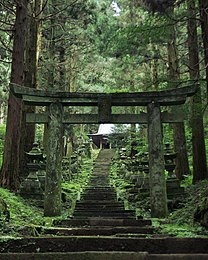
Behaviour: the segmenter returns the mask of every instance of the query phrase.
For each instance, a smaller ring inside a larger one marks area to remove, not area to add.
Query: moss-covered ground
[[[3,188],[0,188],[0,239],[3,240],[13,237],[32,236],[36,236],[40,235],[41,231],[41,226],[51,226],[54,219],[66,218],[71,216],[73,212],[76,200],[79,199],[80,195],[86,186],[88,182],[88,180],[93,168],[93,159],[84,159],[81,167],[73,177],[70,181],[63,181],[62,186],[62,190],[64,195],[62,215],[58,217],[52,218],[48,217],[44,217],[43,211],[43,207],[37,206],[34,200],[26,199],[22,198],[20,195]],[[96,158],[95,154],[92,158]]]

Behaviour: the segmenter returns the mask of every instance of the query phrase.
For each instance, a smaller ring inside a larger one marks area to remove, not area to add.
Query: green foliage
[[[182,224],[180,225],[176,223],[168,223],[168,221],[166,220],[153,220],[153,226],[157,228],[159,232],[160,232],[164,234],[168,234],[170,236],[185,238],[204,237],[202,236],[207,237],[206,233],[201,226],[194,226],[186,224]]]
[[[11,192],[6,189],[0,188],[0,198],[6,203],[10,216],[9,220],[5,221],[2,216],[1,220],[3,221],[1,230],[0,235],[3,236],[8,235],[13,236],[17,236],[19,235],[18,231],[24,227],[24,226],[43,225],[44,221],[42,209],[36,207],[31,204],[28,200],[24,200],[23,198],[16,194]]]
[[[197,215],[199,211],[205,210],[206,212],[206,207],[207,207],[206,203],[208,195],[207,184],[208,186],[208,180],[203,180],[205,181],[201,181],[194,185],[192,185],[186,188],[186,196],[185,196],[180,209],[178,209],[172,213],[171,212],[170,219],[173,223],[182,224],[187,224],[192,225],[197,222],[201,222],[201,219],[197,219]]]
[[[36,142],[40,143],[41,147],[42,146],[41,141],[42,143],[44,132],[44,125],[42,124],[43,125],[37,124],[36,123],[36,127],[35,136]]]
[[[6,125],[2,124],[0,124],[0,139],[2,139],[3,140],[5,136],[6,129]]]
[[[190,175],[184,175],[184,180],[182,180],[180,184],[181,186],[182,187],[187,188],[192,185],[193,181],[193,175],[189,174]]]

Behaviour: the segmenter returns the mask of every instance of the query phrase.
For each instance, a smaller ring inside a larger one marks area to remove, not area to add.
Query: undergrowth
[[[207,201],[208,195],[208,188],[207,190],[208,184],[208,180],[203,180],[205,181],[201,181],[194,185],[192,185],[186,188],[185,193],[184,199],[181,204],[181,208],[176,210],[172,213],[171,214],[169,218],[178,224],[186,224],[193,225],[197,223],[206,224],[201,222],[200,218],[198,218],[198,214],[202,211],[208,211],[208,205]]]
[[[155,225],[160,227],[162,233],[167,233],[174,236],[181,237],[207,237],[208,235],[208,188],[207,190],[208,184],[208,180],[204,180],[197,183],[198,184],[188,186],[185,190],[185,194],[184,198],[181,202],[180,208],[177,209],[170,213],[167,219],[153,221]]]
[[[61,216],[57,217],[44,217],[43,207],[35,206],[34,201],[27,199],[22,198],[21,196],[10,191],[4,188],[0,188],[0,240],[5,240],[9,238],[16,238],[24,236],[38,236],[41,231],[41,226],[52,226],[53,219],[63,219],[69,217],[73,212],[75,203],[77,199],[79,199],[80,195],[88,183],[88,180],[93,168],[93,159],[89,159],[85,158],[81,167],[74,178],[69,181],[64,181],[62,184],[62,190],[64,195],[63,208]],[[93,154],[92,158],[96,158],[99,150],[95,150]],[[5,206],[6,210],[9,214],[5,214]]]
[[[0,188],[0,196],[1,200],[3,200],[7,206],[9,214],[9,216],[5,216],[5,215],[1,213],[0,220],[0,235],[3,237],[8,236],[17,237],[21,233],[21,229],[25,226],[30,226],[32,231],[34,225],[44,225],[43,211],[42,209],[35,206],[30,203],[30,201],[24,199],[18,195],[6,189],[2,188]],[[3,207],[2,203],[1,202],[1,207]],[[1,211],[2,213],[2,208]]]

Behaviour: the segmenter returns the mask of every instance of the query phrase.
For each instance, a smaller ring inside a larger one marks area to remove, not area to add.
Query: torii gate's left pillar
[[[61,183],[62,177],[61,168],[63,152],[63,122],[62,124],[63,116],[63,107],[61,103],[55,102],[50,104],[49,109],[48,120],[48,128],[47,151],[47,158],[45,190],[44,211],[44,216],[57,216],[61,215],[62,204],[61,201]]]

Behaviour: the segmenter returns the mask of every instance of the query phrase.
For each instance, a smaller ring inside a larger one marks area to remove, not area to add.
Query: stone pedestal
[[[28,163],[27,168],[28,166],[29,172],[29,174],[27,178],[21,183],[19,193],[22,197],[27,198],[42,200],[43,198],[43,191],[41,187],[41,184],[38,178],[37,173],[38,168],[39,170],[39,165],[34,163]]]

